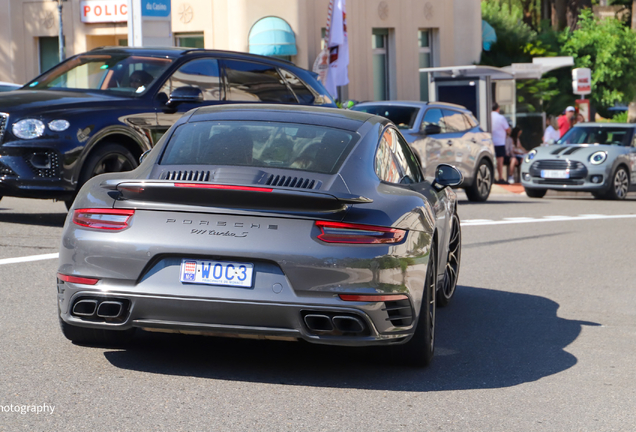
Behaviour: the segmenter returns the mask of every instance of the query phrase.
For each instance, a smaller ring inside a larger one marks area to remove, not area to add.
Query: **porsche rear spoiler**
[[[372,203],[371,199],[346,193],[330,192],[322,192],[300,189],[283,188],[266,186],[236,185],[213,183],[161,181],[117,181],[109,180],[102,183],[102,187],[118,192],[117,199],[144,202],[155,202],[199,206],[257,210],[266,210],[304,212],[334,212],[342,210],[348,205]]]

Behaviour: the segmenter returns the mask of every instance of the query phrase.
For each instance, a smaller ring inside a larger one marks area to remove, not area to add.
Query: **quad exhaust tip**
[[[304,316],[305,323],[310,331],[323,334],[327,333],[341,334],[354,333],[358,334],[363,333],[366,329],[365,325],[362,320],[354,316],[340,315],[336,315],[332,312],[330,315],[314,313],[309,313]]]
[[[325,315],[311,314],[307,314],[304,318],[306,324],[309,329],[313,331],[326,332],[332,332],[334,329],[332,322],[329,316]]]
[[[94,315],[97,308],[97,300],[88,299],[84,299],[76,302],[74,306],[72,311],[73,315],[89,317]]]
[[[114,318],[118,317],[121,313],[123,308],[123,304],[118,301],[104,301],[99,304],[97,311],[97,316],[101,318]]]
[[[122,320],[126,314],[129,304],[127,300],[117,299],[107,300],[100,298],[81,298],[74,303],[71,311],[72,315],[83,318],[93,320],[98,319],[105,320],[109,322],[113,320]]]
[[[358,333],[364,331],[364,325],[360,319],[354,317],[348,316],[334,316],[332,319],[335,327],[340,331],[344,333],[351,333],[349,332]]]

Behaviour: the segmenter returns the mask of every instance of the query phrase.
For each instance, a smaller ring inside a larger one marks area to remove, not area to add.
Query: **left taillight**
[[[97,229],[116,231],[125,229],[129,227],[131,219],[135,212],[134,210],[122,209],[103,209],[86,208],[82,209],[75,209],[73,216],[73,223],[80,226]]]
[[[332,243],[367,244],[391,244],[400,243],[406,235],[406,231],[400,229],[349,223],[322,221],[316,221],[316,225],[322,232],[316,237],[323,242]]]
[[[79,284],[94,285],[98,283],[100,279],[94,278],[82,277],[78,276],[66,275],[59,273],[57,273],[57,278],[65,282],[75,283]]]

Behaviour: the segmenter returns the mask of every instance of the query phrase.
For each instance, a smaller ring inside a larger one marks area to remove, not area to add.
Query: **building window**
[[[39,37],[39,56],[40,74],[48,70],[59,63],[59,42],[58,37]]]
[[[320,43],[321,51],[322,51],[327,48],[327,45],[328,41],[326,40],[327,32],[325,27],[321,28],[321,39]]]
[[[432,49],[432,35],[430,30],[420,30],[418,32],[419,68],[428,68],[433,66]],[[429,74],[426,72],[419,72],[420,82],[420,101],[429,101]]]
[[[389,33],[388,29],[373,29],[372,34],[373,73],[374,97],[375,100],[389,100]]]
[[[203,33],[175,33],[175,46],[179,47],[190,48],[204,48],[204,37]]]

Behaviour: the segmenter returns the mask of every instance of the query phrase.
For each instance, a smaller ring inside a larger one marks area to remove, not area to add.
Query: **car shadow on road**
[[[11,223],[29,225],[34,225],[50,227],[63,227],[67,214],[68,213],[0,213],[0,223]]]
[[[446,308],[438,310],[438,331],[435,358],[428,368],[418,369],[397,365],[393,361],[387,348],[346,348],[287,342],[244,340],[140,332],[131,347],[123,350],[106,350],[104,356],[115,367],[149,373],[238,381],[307,386],[417,392],[508,387],[532,381],[567,370],[576,364],[577,358],[564,350],[580,335],[582,326],[599,324],[559,318],[557,314],[558,304],[544,297],[461,286],[453,302]]]

